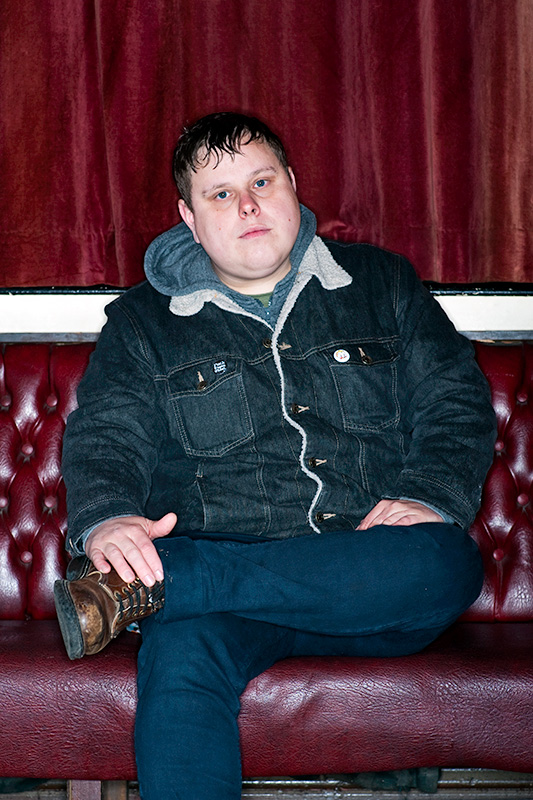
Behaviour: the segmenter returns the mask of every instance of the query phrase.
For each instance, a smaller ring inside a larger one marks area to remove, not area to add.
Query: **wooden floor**
[[[331,776],[309,779],[268,778],[244,782],[242,800],[403,800],[407,798],[411,800],[508,800],[533,800],[533,774],[520,774],[486,770],[444,769],[440,773],[436,792],[427,793],[414,788],[407,791],[389,788],[373,789],[355,784],[354,780],[362,781],[356,776]],[[140,800],[137,783],[108,782],[101,791],[98,782],[65,782],[49,781],[23,792],[0,792],[0,800]]]

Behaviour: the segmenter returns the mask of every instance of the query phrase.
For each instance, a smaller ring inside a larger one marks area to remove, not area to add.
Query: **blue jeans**
[[[135,734],[138,772],[142,800],[239,800],[242,794],[238,730],[239,697],[249,681],[281,658],[300,655],[398,656],[422,650],[475,601],[482,585],[482,566],[477,546],[463,529],[443,523],[427,523],[411,526],[377,526],[367,531],[346,531],[271,541],[184,536],[156,541],[165,571],[165,607],[142,623],[143,640],[138,663],[138,703]]]

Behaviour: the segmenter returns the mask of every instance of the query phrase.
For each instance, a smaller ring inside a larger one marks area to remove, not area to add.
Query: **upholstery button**
[[[33,560],[33,556],[31,552],[29,551],[26,551],[22,552],[20,557],[22,562],[26,564],[30,564]]]
[[[5,394],[0,397],[0,407],[7,409],[10,407],[11,403],[11,399],[10,395],[6,394]]]
[[[1,496],[0,499],[0,509],[4,509],[7,508],[8,504],[8,498],[4,496]]]
[[[46,403],[47,407],[52,408],[56,408],[58,404],[58,400],[57,396],[53,393],[51,393],[47,398]]]
[[[34,448],[33,447],[30,443],[27,443],[22,446],[22,453],[27,456],[31,456],[34,452]]]
[[[262,341],[262,343],[265,348],[270,349],[272,346],[272,340],[269,338],[264,338]]]
[[[522,506],[526,506],[529,502],[529,498],[527,494],[525,493],[520,493],[517,498],[517,501],[518,505]]]
[[[525,391],[521,391],[517,393],[516,398],[518,402],[518,403],[523,404],[527,403],[528,397],[527,393]]]
[[[45,507],[49,509],[53,509],[57,507],[57,498],[54,496],[50,495],[45,497],[44,502]]]
[[[494,560],[499,562],[500,561],[504,558],[505,554],[503,550],[504,549],[498,548],[494,550],[493,555]]]
[[[495,443],[494,448],[497,452],[501,452],[503,451],[505,446],[503,441],[501,440],[497,440]]]

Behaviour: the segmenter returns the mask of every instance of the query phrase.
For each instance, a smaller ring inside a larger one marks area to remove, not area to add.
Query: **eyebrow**
[[[269,165],[264,167],[261,167],[251,172],[248,176],[249,179],[253,179],[255,177],[260,174],[268,173],[272,173],[277,174],[279,170],[273,165]],[[212,193],[213,191],[217,190],[221,190],[228,186],[229,181],[212,184],[204,190],[202,191],[201,196],[205,197]]]

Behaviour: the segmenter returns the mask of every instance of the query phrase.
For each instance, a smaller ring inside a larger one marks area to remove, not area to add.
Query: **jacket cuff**
[[[400,475],[397,484],[397,497],[413,499],[435,510],[441,515],[446,514],[447,518],[445,521],[450,521],[468,529],[474,520],[477,508],[472,505],[472,501],[457,490],[453,485],[427,473],[421,473],[405,468]],[[481,484],[478,492],[481,496]]]

